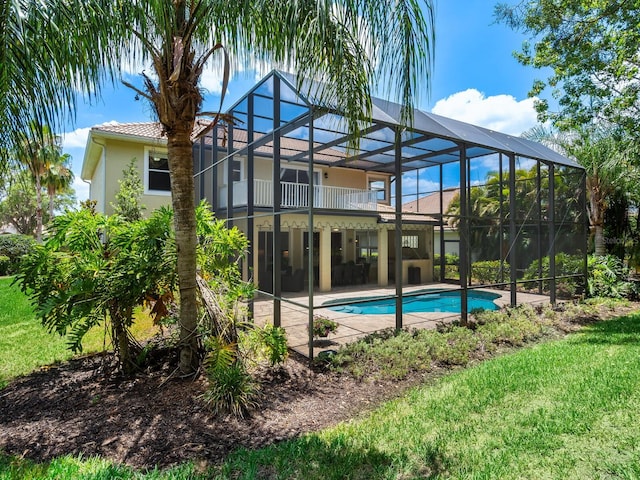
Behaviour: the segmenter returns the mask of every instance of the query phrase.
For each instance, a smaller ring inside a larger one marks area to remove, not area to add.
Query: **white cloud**
[[[78,204],[82,201],[89,199],[89,193],[90,185],[82,180],[77,174],[74,179],[73,185],[76,195],[76,199]]]
[[[62,145],[65,150],[70,149],[76,148],[80,148],[84,149],[86,145],[87,139],[89,132],[92,127],[85,127],[83,128],[79,128],[71,132],[66,132],[62,134]],[[113,120],[100,124],[101,125],[115,125],[120,122]]]
[[[469,89],[465,91],[456,93],[444,99],[439,100],[432,109],[433,113],[505,133],[517,136],[538,123],[534,106],[535,98],[530,98],[519,101],[510,95],[497,95],[487,97],[476,89]]]

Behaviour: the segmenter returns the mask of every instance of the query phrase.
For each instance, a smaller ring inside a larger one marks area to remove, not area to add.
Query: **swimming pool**
[[[427,290],[420,292],[416,295],[402,297],[404,313],[431,312],[461,313],[461,302],[460,291],[431,292]],[[395,314],[395,298],[373,298],[361,297],[355,298],[329,301],[322,304],[332,310],[345,313],[368,315],[383,314]],[[499,308],[494,302],[500,295],[488,292],[468,291],[468,311],[475,309],[495,310]],[[341,304],[351,302],[346,305],[338,305],[333,307],[329,305],[339,303]]]

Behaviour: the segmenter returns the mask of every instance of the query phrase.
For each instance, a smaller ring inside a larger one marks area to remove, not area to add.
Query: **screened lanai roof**
[[[314,93],[322,89],[322,83],[303,82],[301,90],[307,92],[305,96],[296,89],[297,80],[294,75],[274,70],[236,103],[229,111],[237,120],[236,130],[252,129],[254,145],[269,149],[273,148],[274,116],[280,115],[280,138],[298,141],[287,143],[287,152],[281,151],[281,158],[286,161],[309,161],[308,142],[303,142],[314,133],[313,162],[321,165],[346,167],[391,174],[396,171],[395,132],[400,123],[401,105],[376,98],[372,99],[372,122],[363,126],[358,149],[347,152],[350,138],[347,131],[345,118],[336,113],[330,101],[314,101]],[[498,154],[513,155],[572,167],[581,168],[578,164],[542,144],[430,113],[414,108],[412,126],[404,128],[401,138],[401,170],[407,171],[459,161],[461,147],[464,146],[466,158],[470,159]],[[252,124],[248,126],[249,110],[248,98],[252,98]],[[246,141],[232,148],[238,152],[247,148]],[[315,114],[311,128],[308,113],[312,106]],[[274,89],[274,77],[280,78],[278,89]],[[276,112],[273,102],[279,102],[281,108]]]

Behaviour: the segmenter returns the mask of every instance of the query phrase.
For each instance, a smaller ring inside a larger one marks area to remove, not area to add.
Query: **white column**
[[[387,286],[388,284],[388,230],[384,228],[378,229],[378,286]]]
[[[329,227],[325,227],[320,230],[319,266],[319,290],[325,292],[331,290],[331,230]]]

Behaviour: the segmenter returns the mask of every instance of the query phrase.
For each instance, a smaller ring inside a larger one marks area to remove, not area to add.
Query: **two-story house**
[[[459,245],[459,287],[464,291],[471,286],[469,250],[473,241],[498,246],[481,259],[512,265],[501,287],[512,290],[512,303],[516,304],[516,291],[525,283],[524,273],[537,260],[541,276],[543,255],[555,258],[556,253],[585,256],[584,171],[574,162],[537,143],[414,109],[412,124],[403,124],[400,105],[373,98],[371,122],[362,122],[359,142],[353,142],[343,117],[333,106],[315,100],[313,83],[299,85],[295,77],[274,70],[226,112],[235,120],[199,136],[200,124],[194,134],[193,160],[197,199],[207,199],[217,215],[247,233],[251,247],[243,266],[246,277],[254,280],[261,290],[280,296],[281,292],[306,290],[311,283],[322,292],[338,286],[370,283],[382,286],[393,284],[400,293],[404,285],[433,281],[434,233],[441,247],[448,237],[446,211],[450,195],[460,195],[456,232]],[[81,178],[91,180],[91,198],[96,199],[100,210],[109,212],[109,200],[117,188],[117,177],[128,161],[135,156],[145,183],[145,202],[149,208],[168,201],[168,179],[165,144],[158,126],[151,124],[127,124],[92,128],[87,146]],[[491,199],[497,207],[486,221],[470,218],[478,173],[493,172],[499,198]],[[429,193],[420,190],[420,182],[427,172],[438,181],[442,194],[432,196],[428,210],[413,202]],[[526,167],[535,177],[519,183],[515,172]],[[551,276],[584,276],[584,271],[556,272],[552,261]],[[551,282],[551,300],[555,301],[555,288]],[[442,267],[437,280],[444,280]]]

